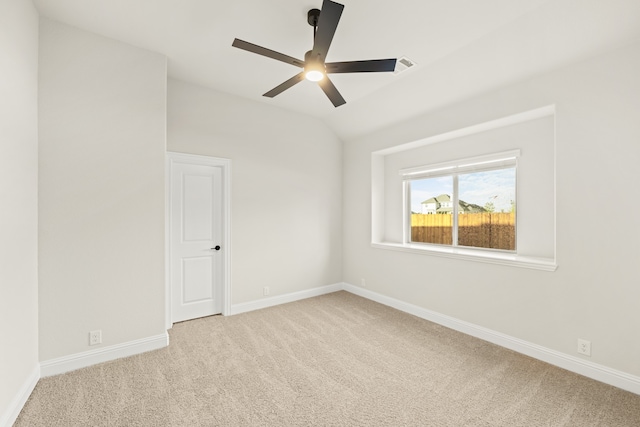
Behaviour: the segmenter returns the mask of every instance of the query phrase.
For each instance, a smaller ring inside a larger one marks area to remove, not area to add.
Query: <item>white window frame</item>
[[[470,251],[493,251],[511,254],[517,254],[517,235],[516,239],[516,250],[508,250],[477,247],[461,246],[458,242],[458,178],[460,174],[514,168],[516,169],[516,199],[517,197],[517,162],[520,155],[520,149],[501,152],[429,165],[402,169],[399,172],[403,182],[403,203],[404,207],[403,224],[403,245],[416,245],[435,246],[449,248],[463,248]],[[452,198],[452,213],[453,217],[452,232],[452,245],[443,245],[425,242],[412,242],[411,237],[411,207],[410,186],[412,181],[424,179],[451,176],[453,181]]]

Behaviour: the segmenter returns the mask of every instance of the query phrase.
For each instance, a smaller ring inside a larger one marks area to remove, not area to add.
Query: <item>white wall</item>
[[[264,298],[263,287],[270,286],[270,297],[341,282],[341,153],[342,145],[330,130],[319,121],[260,103],[246,100],[175,80],[170,79],[168,89],[168,150],[232,159],[232,216],[231,220],[232,258],[232,305]]]
[[[43,18],[40,29],[40,151],[39,201],[40,275],[40,361],[45,361],[102,347],[124,343],[164,333],[164,166],[166,114],[166,61],[165,57],[48,20]],[[97,347],[88,347],[88,332],[101,329],[103,344]]]
[[[37,120],[38,15],[30,1],[18,0],[0,1],[0,242],[0,426],[13,420],[22,393],[28,393],[39,375],[38,358],[38,322],[37,265],[38,261],[37,220],[38,141]]]
[[[592,357],[586,359],[636,376],[640,375],[640,342],[636,339],[640,322],[640,275],[637,265],[640,237],[640,228],[635,223],[635,214],[640,208],[637,185],[640,180],[640,81],[640,44],[634,44],[609,53],[386,128],[373,134],[346,142],[344,153],[344,281],[357,286],[364,277],[370,290],[576,357],[577,337],[592,341]],[[544,106],[556,103],[557,237],[557,272],[547,272],[390,251],[371,247],[371,152]],[[594,208],[598,200],[613,200],[615,204],[605,211]]]

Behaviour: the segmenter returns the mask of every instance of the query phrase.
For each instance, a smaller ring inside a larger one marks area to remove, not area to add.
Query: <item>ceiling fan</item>
[[[306,78],[311,81],[316,81],[335,107],[345,104],[346,102],[327,75],[334,73],[388,72],[394,72],[397,58],[385,59],[326,63],[326,57],[343,10],[344,5],[328,0],[323,0],[322,10],[314,9],[309,10],[307,17],[308,23],[314,27],[314,42],[312,50],[306,52],[304,61],[236,38],[231,46],[284,62],[303,69],[303,71],[262,95],[272,98],[295,85]]]

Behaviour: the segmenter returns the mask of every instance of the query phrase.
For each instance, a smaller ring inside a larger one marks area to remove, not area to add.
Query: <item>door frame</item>
[[[220,167],[222,171],[222,234],[221,238],[222,254],[222,315],[228,315],[230,311],[231,291],[231,199],[230,195],[231,183],[231,159],[166,151],[165,168],[165,320],[167,329],[171,329],[173,325],[172,314],[171,258],[171,250],[171,199],[172,195],[171,186],[173,171],[173,165],[177,163]]]

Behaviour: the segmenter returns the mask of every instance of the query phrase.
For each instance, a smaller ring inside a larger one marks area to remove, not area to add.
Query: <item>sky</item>
[[[511,212],[511,200],[515,200],[515,168],[478,172],[459,175],[459,200],[483,206],[488,202],[493,202],[496,212]],[[444,193],[452,196],[453,190],[453,178],[449,176],[411,181],[411,208],[413,212],[422,212],[421,202]]]

